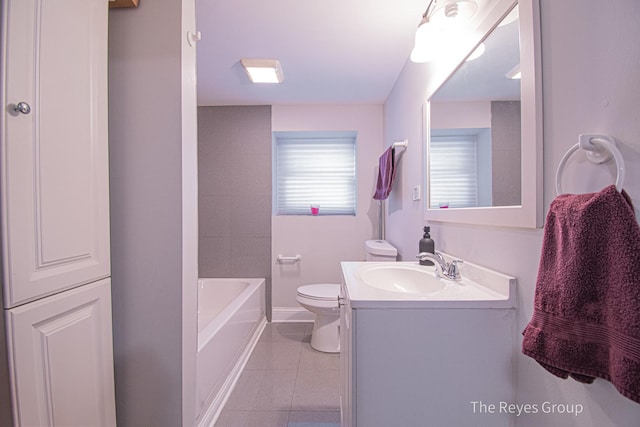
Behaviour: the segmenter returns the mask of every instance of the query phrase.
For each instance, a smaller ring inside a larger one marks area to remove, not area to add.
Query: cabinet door
[[[3,0],[2,66],[4,85],[3,95],[1,172],[2,190],[3,278],[5,307],[11,307],[108,276],[110,271],[109,242],[107,96],[107,66],[108,2],[101,0]],[[14,111],[16,105],[23,106],[22,112]]]
[[[115,426],[115,409],[111,322],[110,279],[103,280],[74,289],[6,311],[7,337],[11,349],[10,362],[14,417],[17,425],[30,426]]]

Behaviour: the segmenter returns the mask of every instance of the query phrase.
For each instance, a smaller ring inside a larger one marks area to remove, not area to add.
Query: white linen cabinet
[[[5,334],[3,371],[8,371],[13,424],[17,426],[55,426],[60,425],[115,426],[115,410],[111,308],[109,223],[107,81],[108,2],[104,0],[2,0],[1,62],[2,82],[1,164],[2,284]]]

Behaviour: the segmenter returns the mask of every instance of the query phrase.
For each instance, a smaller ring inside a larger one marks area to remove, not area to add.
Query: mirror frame
[[[445,72],[445,77],[438,81],[434,89],[427,93],[427,100],[424,107],[424,125],[425,157],[423,162],[425,173],[423,180],[425,190],[424,219],[429,222],[449,222],[493,226],[528,228],[541,228],[543,221],[543,127],[541,69],[539,0],[505,0],[492,9],[478,27],[478,31],[483,34],[481,38],[449,72]],[[520,63],[522,72],[521,88],[521,206],[504,206],[446,209],[431,209],[429,201],[429,183],[430,169],[429,165],[430,127],[430,98],[464,62],[466,58],[493,30],[517,3],[519,7],[520,45]]]

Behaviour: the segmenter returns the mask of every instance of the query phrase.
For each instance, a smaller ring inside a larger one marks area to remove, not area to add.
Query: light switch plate
[[[413,201],[417,201],[421,199],[421,186],[419,185],[412,187],[412,199]]]

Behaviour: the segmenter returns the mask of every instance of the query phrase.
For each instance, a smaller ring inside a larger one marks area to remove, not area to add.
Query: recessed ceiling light
[[[279,61],[270,59],[242,59],[241,62],[246,71],[249,78],[253,83],[281,83],[283,80],[283,73]]]

